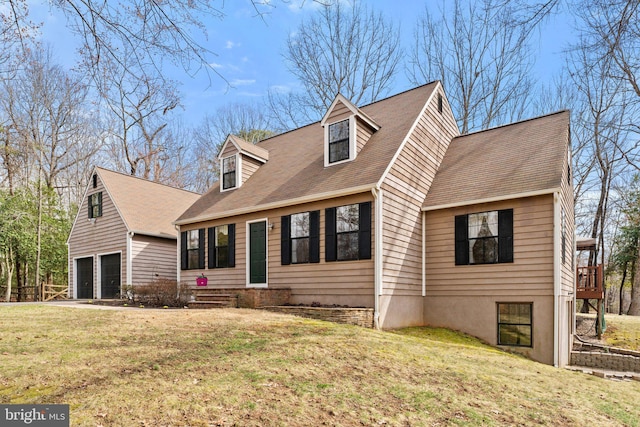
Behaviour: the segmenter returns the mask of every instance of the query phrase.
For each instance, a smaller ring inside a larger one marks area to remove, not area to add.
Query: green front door
[[[249,284],[267,284],[267,233],[266,235],[267,225],[265,221],[250,223],[249,226]]]

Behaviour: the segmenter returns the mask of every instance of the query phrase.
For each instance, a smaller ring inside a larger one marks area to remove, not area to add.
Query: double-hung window
[[[222,160],[222,189],[225,190],[235,188],[237,183],[236,164],[236,157],[234,154],[233,156],[227,157]]]
[[[209,247],[208,256],[208,268],[222,268],[235,267],[235,224],[229,224],[208,228],[208,243]]]
[[[532,347],[533,340],[532,331],[532,320],[533,303],[497,303],[498,319],[498,344],[502,345]]]
[[[181,232],[181,270],[200,269],[204,269],[204,235],[205,229],[198,229]]]
[[[349,119],[347,119],[330,125],[329,124],[328,139],[329,163],[333,163],[350,159]]]
[[[102,192],[98,192],[90,195],[88,199],[88,216],[91,220],[91,218],[96,218],[102,216]]]
[[[325,242],[325,257],[326,261],[342,261],[364,259],[371,259],[371,202],[347,205],[333,208],[329,208],[325,210],[326,219]]]
[[[492,211],[455,216],[455,265],[461,265],[480,264],[509,263],[513,262],[513,209]]]
[[[319,211],[311,211],[284,216],[282,217],[281,242],[281,260],[283,265],[309,263],[319,263]]]

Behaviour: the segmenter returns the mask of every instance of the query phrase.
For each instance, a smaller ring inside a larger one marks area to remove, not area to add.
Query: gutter
[[[379,330],[381,329],[380,316],[380,296],[382,293],[382,265],[383,231],[382,233],[383,215],[382,209],[383,201],[383,190],[377,185],[370,190],[374,198],[375,219],[374,227],[375,233],[374,246],[374,327]]]
[[[430,206],[423,207],[421,211],[433,211],[477,204],[490,203],[519,198],[533,197],[535,196],[551,194],[558,194],[561,190],[560,186],[557,188],[553,188],[535,191],[511,194],[507,194],[493,197],[471,200],[466,200],[452,203]]]
[[[372,191],[373,192],[379,184],[369,184],[350,188],[342,190],[315,194],[292,199],[288,199],[254,206],[240,208],[228,211],[224,211],[206,215],[174,221],[172,225],[184,225],[213,220],[223,218],[251,213],[302,204],[334,198]]]

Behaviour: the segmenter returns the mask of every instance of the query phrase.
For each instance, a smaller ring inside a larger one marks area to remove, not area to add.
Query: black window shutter
[[[498,228],[499,242],[498,247],[499,251],[498,256],[498,262],[503,263],[509,263],[513,262],[513,209],[507,209],[498,211]]]
[[[371,259],[371,202],[359,203],[359,239],[358,243],[359,253],[359,259]]]
[[[205,267],[205,229],[203,228],[198,230],[199,234],[198,253],[198,268],[200,269],[204,269]]]
[[[319,236],[320,232],[320,211],[310,211],[310,223],[309,258],[309,262],[314,263],[319,263],[320,259],[320,240]]]
[[[181,269],[184,270],[188,269],[188,263],[187,242],[187,233],[188,232],[185,231],[181,232]]]
[[[290,234],[290,216],[281,216],[281,265],[291,265],[291,257]]]
[[[102,216],[102,192],[99,192],[98,195],[98,212],[97,216],[99,217]]]
[[[88,200],[87,198],[88,212],[88,218],[93,218],[92,211],[92,202],[94,195],[89,195]]]
[[[228,267],[235,267],[235,224],[229,224],[228,227]]]
[[[468,231],[468,219],[467,215],[460,215],[455,217],[455,265],[468,265],[469,263]]]
[[[337,250],[336,245],[336,207],[325,209],[325,261],[336,261],[337,256],[336,255]]]
[[[207,242],[208,250],[208,262],[207,264],[209,269],[215,268],[215,261],[216,257],[215,250],[215,227],[209,227],[208,230],[208,238]]]

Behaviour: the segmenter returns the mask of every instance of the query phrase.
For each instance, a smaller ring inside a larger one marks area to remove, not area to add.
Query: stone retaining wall
[[[269,311],[293,315],[344,324],[349,324],[369,328],[374,328],[374,310],[371,308],[335,308],[315,307],[293,306],[267,306],[262,308]]]
[[[640,352],[595,344],[583,342],[576,342],[574,345],[574,351],[571,352],[571,365],[600,369],[624,372],[635,372],[640,373]]]

